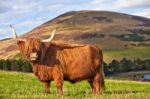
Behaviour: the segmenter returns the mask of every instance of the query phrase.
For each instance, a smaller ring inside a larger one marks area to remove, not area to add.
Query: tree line
[[[32,72],[32,67],[29,61],[21,59],[15,60],[8,60],[10,59],[5,60],[1,59],[3,60],[0,60],[0,70],[13,71],[27,72]]]
[[[130,60],[130,59],[123,58],[123,59],[119,61],[117,60],[112,60],[112,62],[108,64],[107,65],[104,61],[104,69],[105,75],[109,75],[115,73],[119,73],[126,72],[135,71],[146,70],[150,70],[150,60],[149,59],[143,60],[142,60],[138,58],[134,60]]]
[[[114,60],[110,63],[108,64],[104,62],[104,69],[105,75],[110,75],[114,73],[128,72],[131,71],[148,70],[150,70],[150,61],[149,59],[143,60],[139,59],[139,58],[134,60],[130,60],[130,59],[123,58],[122,60],[118,61],[119,60]],[[32,72],[32,67],[29,61],[27,60],[20,59],[16,60],[10,60],[6,59],[8,60],[0,60],[0,70],[14,71],[27,72]]]

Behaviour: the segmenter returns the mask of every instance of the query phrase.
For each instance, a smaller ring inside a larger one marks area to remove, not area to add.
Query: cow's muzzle
[[[30,55],[30,61],[36,61],[38,58],[38,54],[36,52],[32,52]]]

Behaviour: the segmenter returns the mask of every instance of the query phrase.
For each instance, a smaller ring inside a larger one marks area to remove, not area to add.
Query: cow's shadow
[[[101,95],[106,94],[104,95],[109,95],[113,94],[111,95],[116,94],[122,94],[120,95],[125,94],[130,94],[143,93],[150,93],[147,91],[143,91],[145,90],[140,91],[136,90],[131,91],[123,90],[120,90],[116,91],[106,91],[102,93],[99,94]],[[85,96],[89,96],[93,95],[91,91],[81,91],[79,92],[74,92],[76,93],[71,92],[67,92],[63,95],[66,96],[76,96],[80,95]]]
[[[130,94],[143,93],[148,93],[148,91],[140,90],[142,91],[134,90],[133,91],[131,90],[127,91],[129,90],[119,90],[117,91],[107,91],[103,93],[108,94],[128,94],[132,93]]]

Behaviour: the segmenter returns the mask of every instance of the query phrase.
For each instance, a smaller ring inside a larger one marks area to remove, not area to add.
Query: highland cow
[[[50,38],[46,40],[42,40],[35,38],[27,38],[24,40],[17,40],[17,45],[18,45],[19,49],[24,57],[28,59],[32,65],[33,71],[36,76],[39,80],[45,84],[45,91],[46,93],[50,93],[50,82],[54,80],[55,84],[56,84],[57,90],[59,95],[63,95],[63,81],[69,81],[73,83],[83,80],[87,80],[92,88],[92,92],[97,95],[98,93],[99,95],[100,90],[104,89],[105,85],[104,82],[103,63],[103,59],[102,52],[100,49],[93,45],[86,45],[68,44],[52,42],[51,40],[53,39],[56,29],[55,29]],[[13,29],[14,37],[17,39],[17,36],[15,31],[13,27],[11,26],[12,31]]]

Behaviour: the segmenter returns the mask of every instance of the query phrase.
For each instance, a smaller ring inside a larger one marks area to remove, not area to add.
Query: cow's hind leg
[[[96,95],[98,95],[100,91],[100,76],[101,75],[97,74],[94,79],[93,82],[93,87],[95,96]]]
[[[100,85],[100,79],[99,75],[98,75],[94,76],[94,77],[89,79],[88,81],[92,89],[92,93],[96,95],[100,94],[99,93]]]
[[[92,93],[94,93],[93,82],[93,78],[91,78],[87,80],[89,82],[90,86],[92,89]]]
[[[93,92],[96,96],[97,95],[101,92],[99,91],[103,92],[105,88],[104,77],[102,73],[97,73],[95,76],[92,84],[93,88]]]
[[[100,73],[98,73],[92,78],[88,79],[88,81],[92,89],[92,93],[96,95],[97,95],[101,92],[99,91],[104,92],[105,88],[104,75],[101,71]]]
[[[50,81],[46,81],[45,83],[44,81],[45,87],[45,91],[46,93],[50,94]]]

